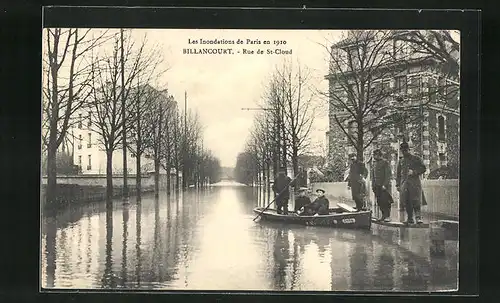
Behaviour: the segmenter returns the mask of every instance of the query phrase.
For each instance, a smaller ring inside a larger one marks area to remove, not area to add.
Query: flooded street
[[[42,223],[41,276],[43,288],[130,288],[164,290],[307,290],[330,291],[368,290],[424,291],[456,287],[456,261],[448,261],[432,265],[430,260],[420,259],[394,245],[386,243],[372,235],[371,231],[338,230],[329,228],[284,225],[251,221],[255,216],[251,210],[257,205],[256,191],[252,188],[225,186],[201,190],[192,189],[179,197],[163,195],[156,199],[151,195],[144,196],[139,204],[133,196],[127,206],[116,199],[113,211],[106,211],[105,202],[76,207],[52,217],[44,217]]]

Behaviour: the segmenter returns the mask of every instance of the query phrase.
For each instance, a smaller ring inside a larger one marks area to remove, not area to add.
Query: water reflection
[[[124,205],[122,213],[123,228],[122,226],[123,231],[122,240],[123,238],[122,246],[122,250],[121,275],[121,286],[124,286],[127,282],[127,248],[128,232],[129,210],[128,205]]]
[[[394,258],[394,253],[393,249],[392,249],[387,246],[382,246],[381,252],[378,255],[378,263],[374,275],[375,276],[374,281],[374,285],[376,289],[387,290],[392,290],[394,287],[394,269],[395,265]]]
[[[286,290],[286,281],[285,279],[287,275],[286,273],[287,263],[290,257],[290,251],[288,233],[288,229],[282,228],[284,227],[279,227],[276,232],[276,237],[275,237],[273,254],[274,258],[273,285],[273,289],[280,290]]]
[[[137,287],[141,287],[141,267],[142,263],[141,256],[141,222],[142,206],[140,196],[137,200],[136,219],[136,242],[135,246],[136,254],[136,279]],[[155,212],[155,224],[157,219],[159,222],[159,216],[158,219]],[[155,199],[155,205],[158,204],[158,199]],[[155,207],[155,211],[159,212],[159,208]],[[156,233],[158,232],[155,228],[155,238],[157,237]],[[155,226],[156,228],[156,223]]]
[[[55,287],[56,262],[56,240],[57,230],[56,221],[54,217],[50,217],[46,219],[45,229],[46,233],[45,238],[45,255],[46,265],[45,282],[48,287]]]
[[[106,253],[105,268],[103,273],[102,284],[103,287],[116,287],[116,283],[112,269],[113,263],[112,255],[113,229],[113,214],[112,210],[109,206],[106,211],[106,244],[105,251]]]
[[[446,287],[456,281],[456,270],[450,262],[434,262],[431,268],[429,261],[416,259],[398,246],[381,242],[366,231],[338,230],[329,228],[297,226],[252,221],[255,215],[252,210],[258,202],[253,188],[222,188],[178,193],[143,196],[124,205],[117,199],[110,208],[98,203],[43,218],[42,281],[44,287],[68,288],[115,288],[219,290],[324,290],[328,291],[363,290],[426,290]]]
[[[367,269],[368,263],[368,259],[367,248],[364,243],[358,242],[360,237],[356,236],[356,240],[353,245],[349,258],[351,274],[351,287],[356,290],[369,290],[368,277],[369,277]]]

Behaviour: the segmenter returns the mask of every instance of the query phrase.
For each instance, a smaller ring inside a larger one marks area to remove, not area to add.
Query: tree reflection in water
[[[122,240],[122,251],[121,282],[121,286],[125,286],[127,282],[127,251],[128,231],[129,211],[129,207],[128,203],[123,205],[122,214],[122,222],[123,228],[122,226],[123,231]]]
[[[45,287],[51,288],[55,286],[56,264],[56,258],[57,252],[56,247],[57,224],[55,218],[51,216],[46,218],[45,223],[45,248],[46,264],[46,268],[45,279],[46,277]]]
[[[136,246],[135,244],[136,252],[136,279],[137,287],[141,287],[141,266],[142,262],[141,253],[141,223],[142,207],[141,198],[139,195],[136,200],[137,204],[136,215]]]
[[[105,261],[105,267],[102,280],[102,286],[106,288],[112,288],[116,287],[116,283],[112,269],[113,264],[112,255],[112,250],[113,228],[113,211],[112,207],[108,204],[106,211],[106,245],[105,252],[106,256]]]

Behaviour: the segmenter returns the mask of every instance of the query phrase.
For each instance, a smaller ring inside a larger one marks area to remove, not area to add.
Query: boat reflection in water
[[[184,193],[160,196],[144,195],[138,200],[132,197],[127,205],[115,199],[113,209],[106,209],[105,202],[75,207],[53,216],[44,216],[42,230],[42,287],[49,288],[132,288],[152,290],[262,290],[291,291],[408,290],[449,289],[456,285],[456,266],[449,262],[433,263],[437,268],[430,269],[430,261],[418,259],[394,245],[384,243],[372,236],[370,230],[345,230],[311,226],[289,225],[277,222],[254,222],[253,208],[257,206],[257,200],[252,188],[240,186],[222,186],[199,190],[193,189]],[[439,274],[439,278],[434,277],[433,273]]]

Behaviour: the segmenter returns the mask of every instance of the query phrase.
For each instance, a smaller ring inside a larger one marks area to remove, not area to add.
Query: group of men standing
[[[401,204],[407,212],[407,224],[422,223],[421,214],[421,205],[426,205],[425,198],[423,194],[420,176],[425,173],[426,167],[421,158],[410,153],[408,144],[404,142],[400,146],[400,158],[398,162],[396,174],[396,188],[399,193]],[[373,151],[373,162],[370,173],[371,179],[371,188],[382,214],[381,221],[390,222],[391,206],[393,202],[391,187],[392,176],[390,163],[384,159],[380,148]],[[346,181],[358,211],[366,210],[365,205],[366,196],[368,195],[366,181],[368,170],[363,162],[358,160],[356,154],[349,154],[349,160],[350,164],[349,171]],[[295,211],[308,215],[321,214],[328,214],[329,202],[323,189],[317,189],[318,198],[313,202],[305,195],[305,189],[301,189],[295,203]],[[282,168],[272,187],[276,195],[277,213],[288,215],[289,187],[294,186],[296,182],[287,176],[285,170]]]
[[[427,170],[421,158],[410,153],[408,143],[405,142],[400,145],[400,150],[401,156],[398,162],[396,173],[396,188],[399,193],[401,204],[407,212],[407,224],[419,223],[422,223],[421,212],[421,206],[426,204],[422,188],[420,177]],[[379,148],[373,151],[373,162],[370,173],[371,179],[371,187],[378,205],[381,211],[382,216],[379,220],[388,222],[391,221],[390,216],[393,199],[391,193],[391,184],[392,176],[390,164],[387,160],[383,159],[382,151]],[[366,181],[368,171],[364,163],[358,160],[355,153],[349,155],[350,164],[349,173],[347,178],[348,186],[351,190],[353,200],[355,201],[357,210],[365,210],[365,197],[367,196]]]

